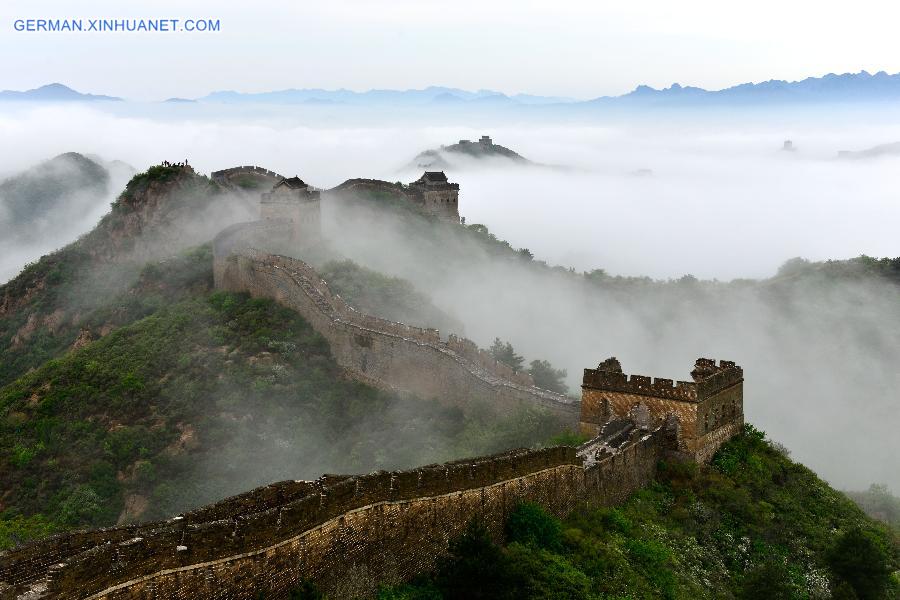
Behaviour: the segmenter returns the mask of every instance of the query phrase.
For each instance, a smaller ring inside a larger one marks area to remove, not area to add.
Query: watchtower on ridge
[[[312,189],[297,176],[289,178],[283,178],[272,187],[271,191],[262,194],[260,204],[260,215],[262,220],[290,221],[294,224],[292,236],[295,242],[305,245],[316,244],[321,240],[321,219],[320,192]]]
[[[437,216],[441,220],[459,224],[460,219],[458,207],[459,189],[459,184],[450,182],[443,171],[426,171],[418,180],[409,184],[408,188],[411,193],[427,213]]]
[[[733,362],[698,358],[691,373],[693,381],[689,382],[635,375],[625,375],[618,360],[614,356],[604,361],[595,369],[584,369],[580,425],[582,432],[592,436],[596,435],[602,425],[613,418],[630,417],[659,424],[670,415],[677,416],[679,423],[679,449],[699,462],[707,462],[722,443],[740,431],[744,421],[743,404],[743,370]]]

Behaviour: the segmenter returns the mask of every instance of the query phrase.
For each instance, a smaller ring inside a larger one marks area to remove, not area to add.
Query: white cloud
[[[575,171],[472,169],[450,174],[461,186],[461,210],[470,223],[481,222],[517,247],[528,246],[539,258],[583,269],[599,267],[615,273],[675,278],[683,274],[724,278],[771,275],[785,259],[798,255],[814,259],[897,254],[895,224],[900,221],[895,158],[856,162],[835,161],[836,152],[900,140],[900,120],[896,112],[865,112],[761,112],[685,118],[662,116],[568,124],[497,119],[481,126],[478,119],[454,121],[378,113],[314,113],[291,108],[191,107],[117,107],[112,114],[82,107],[25,110],[0,115],[0,162],[12,171],[67,150],[124,160],[141,170],[158,161],[188,159],[202,172],[240,164],[258,164],[327,188],[353,176],[408,181],[419,174],[402,168],[419,150],[487,133],[536,162],[577,166]],[[603,294],[583,299],[571,286],[476,264],[443,280],[435,280],[430,265],[417,264],[419,252],[400,243],[404,235],[368,221],[346,249],[350,255],[381,270],[409,278],[466,324],[466,333],[484,344],[497,335],[511,340],[528,358],[546,358],[569,371],[574,386],[579,370],[617,353],[630,372],[683,378],[699,354],[737,360],[747,368],[748,416],[794,450],[796,456],[841,485],[863,486],[875,480],[889,481],[898,472],[892,424],[900,319],[891,290],[870,286],[840,288],[824,295],[814,288],[792,292],[782,310],[762,293],[705,298],[655,295],[624,298]],[[791,155],[779,150],[783,139],[792,138],[799,150]],[[629,174],[639,168],[653,168],[654,176],[642,179]],[[22,263],[22,256],[7,256],[5,267]],[[850,431],[846,446],[830,443]],[[52,247],[68,240],[43,240]]]

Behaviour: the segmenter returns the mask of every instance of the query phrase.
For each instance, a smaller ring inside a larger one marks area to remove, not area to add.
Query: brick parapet
[[[642,395],[688,402],[700,402],[743,380],[743,370],[733,362],[722,360],[717,367],[712,360],[715,372],[695,382],[679,381],[675,382],[671,379],[636,375],[627,375],[618,371],[609,371],[601,369],[584,369],[583,388]]]
[[[231,177],[243,175],[253,175],[264,176],[276,180],[284,179],[284,176],[265,168],[251,165],[239,166],[212,172],[209,177],[214,181],[221,184],[227,184]]]
[[[666,451],[665,436],[660,431],[642,431],[585,466],[584,450],[566,446],[534,450],[517,450],[492,456],[456,461],[409,470],[357,476],[326,476],[315,482],[285,482],[269,485],[164,522],[92,532],[91,544],[71,533],[0,554],[5,570],[1,580],[13,598],[31,588],[43,590],[36,598],[255,598],[260,591],[280,598],[304,578],[311,578],[336,598],[346,597],[343,586],[349,570],[362,565],[363,589],[371,592],[377,584],[400,581],[433,568],[452,537],[462,532],[470,519],[479,515],[496,538],[500,536],[506,515],[516,503],[529,499],[561,517],[581,503],[609,505],[620,501],[653,478],[656,464]],[[55,561],[48,569],[31,569],[25,556],[53,556]]]
[[[629,376],[623,373],[604,371],[592,369],[584,369],[583,388],[613,391],[650,396],[683,401],[694,402],[698,401],[698,394],[697,385],[692,382],[681,381],[675,382],[671,379],[634,375]]]

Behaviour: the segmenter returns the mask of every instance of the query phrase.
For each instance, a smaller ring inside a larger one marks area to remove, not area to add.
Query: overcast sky
[[[742,82],[819,76],[831,72],[900,71],[900,36],[895,35],[900,3],[872,0],[849,2],[793,0],[680,0],[579,1],[573,0],[316,0],[256,0],[252,2],[142,0],[2,0],[0,10],[0,89],[26,89],[56,80],[81,90],[140,99],[157,99],[173,96],[197,97],[213,90],[261,91],[294,87],[350,88],[418,88],[434,85],[586,98],[627,92],[642,82],[659,88],[675,82],[716,89]],[[220,19],[219,33],[56,33],[16,32],[15,19],[140,18]]]

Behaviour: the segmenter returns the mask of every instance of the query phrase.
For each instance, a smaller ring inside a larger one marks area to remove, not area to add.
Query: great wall
[[[254,296],[271,298],[302,315],[328,341],[335,361],[356,379],[383,389],[410,393],[423,398],[463,406],[475,399],[487,401],[501,411],[524,404],[542,407],[556,414],[568,425],[574,427],[578,421],[579,405],[563,395],[535,387],[532,378],[526,373],[517,373],[482,350],[472,341],[452,335],[443,342],[438,330],[417,328],[360,313],[330,291],[326,282],[307,264],[300,260],[254,250],[253,245],[272,241],[291,232],[275,220],[234,226],[218,236],[214,242],[214,276],[217,289],[249,293]]]
[[[300,260],[259,250],[267,244],[292,245],[319,222],[306,216],[313,205],[305,195],[296,207],[255,222],[232,226],[219,234],[213,244],[215,287],[270,298],[300,313],[328,342],[335,360],[349,376],[378,387],[412,394],[424,400],[464,406],[476,400],[491,403],[498,412],[525,405],[553,412],[564,423],[592,436],[583,446],[524,450],[401,471],[275,483],[161,522],[61,534],[0,554],[0,599],[130,599],[201,598],[231,599],[286,598],[302,580],[311,580],[332,598],[353,598],[371,593],[379,584],[400,582],[433,569],[453,539],[477,516],[499,540],[507,514],[521,501],[536,502],[560,517],[583,505],[615,505],[652,480],[662,459],[705,461],[743,425],[743,370],[732,362],[697,359],[691,382],[624,374],[614,357],[584,372],[581,403],[535,386],[530,377],[496,361],[473,342],[451,335],[444,341],[437,330],[417,328],[359,313],[334,293],[310,265]],[[389,191],[395,184],[373,181],[361,187]],[[231,175],[247,175],[247,167],[231,170]],[[254,167],[254,172],[268,178],[271,171]]]

